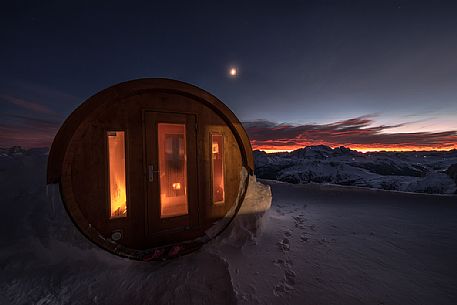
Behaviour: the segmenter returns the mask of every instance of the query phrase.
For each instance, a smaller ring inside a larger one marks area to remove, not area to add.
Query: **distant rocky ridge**
[[[452,165],[447,169],[446,173],[456,182],[457,185],[457,163]]]
[[[287,152],[268,154],[262,151],[254,151],[255,167],[255,173],[259,178],[276,180],[293,183],[330,183],[344,185],[423,193],[442,194],[456,193],[457,188],[456,183],[457,169],[457,150],[446,151],[416,152],[375,152],[363,153],[344,147],[333,148],[323,145],[309,146],[287,153]]]
[[[33,148],[27,149],[20,146],[14,146],[5,148],[0,147],[0,156],[9,156],[9,157],[13,156],[28,155],[32,155],[36,154],[41,155],[46,154],[49,152],[49,148],[47,147]]]

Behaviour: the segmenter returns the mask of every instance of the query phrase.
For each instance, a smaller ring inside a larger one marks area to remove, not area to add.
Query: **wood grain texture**
[[[60,183],[63,201],[68,212],[78,228],[91,240],[105,249],[118,254],[120,246],[126,255],[131,252],[182,242],[199,237],[233,206],[239,190],[241,168],[245,166],[252,174],[253,166],[252,153],[248,138],[238,119],[225,105],[212,95],[192,85],[167,79],[141,79],[119,84],[102,91],[90,98],[74,111],[59,130],[51,149],[48,162],[48,183]],[[189,191],[189,216],[163,219],[157,216],[160,209],[157,187],[148,183],[147,168],[149,164],[158,165],[154,154],[157,150],[156,135],[158,122],[186,123],[188,183]],[[109,219],[109,183],[107,167],[107,149],[106,132],[118,130],[126,131],[126,162],[127,218]],[[217,206],[212,203],[211,162],[211,136],[214,131],[224,135],[224,147],[225,203]],[[110,239],[114,231],[122,231],[122,239],[116,243]]]

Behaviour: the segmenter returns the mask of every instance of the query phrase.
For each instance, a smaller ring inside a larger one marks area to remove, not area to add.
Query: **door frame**
[[[145,231],[147,237],[152,238],[157,237],[172,232],[189,230],[199,225],[199,203],[198,162],[197,151],[198,147],[197,136],[197,115],[194,113],[176,112],[172,112],[153,110],[143,110],[143,122],[144,170],[145,192]],[[180,216],[161,218],[160,213],[161,206],[160,201],[160,185],[158,151],[158,123],[185,124],[186,128],[186,148],[187,170],[187,188],[188,214]],[[149,181],[149,166],[152,165],[154,169],[152,182]]]

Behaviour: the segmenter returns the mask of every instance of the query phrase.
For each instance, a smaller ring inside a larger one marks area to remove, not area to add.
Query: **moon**
[[[233,78],[237,77],[239,74],[238,68],[236,67],[230,67],[229,72],[229,76]]]

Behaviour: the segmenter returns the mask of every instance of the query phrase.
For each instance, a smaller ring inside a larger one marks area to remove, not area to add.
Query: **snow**
[[[263,227],[263,219],[264,213],[270,209],[272,200],[271,190],[269,186],[263,184],[257,181],[256,176],[249,176],[249,186],[242,205],[229,230],[222,235],[222,238],[219,238],[215,244],[218,245],[223,244],[232,246],[237,248],[244,245],[248,241],[253,241],[261,231]]]
[[[256,171],[259,178],[270,179],[293,183],[326,183],[391,190],[422,193],[452,194],[457,192],[457,186],[455,180],[449,170],[453,164],[457,164],[457,150],[445,152],[382,152],[362,153],[343,147],[333,149],[326,146],[310,146],[287,153],[268,154],[260,151],[254,151]]]
[[[457,196],[406,193],[322,184],[292,184],[251,178],[244,206],[235,220],[224,233],[195,253],[165,262],[139,262],[117,257],[98,248],[85,239],[70,221],[53,189],[47,191],[56,201],[53,208],[47,196],[45,186],[46,152],[6,153],[0,157],[0,190],[2,195],[1,208],[4,216],[0,225],[0,304],[312,304],[457,304]]]
[[[246,244],[241,251],[226,252],[224,248],[218,253],[229,262],[229,268],[237,294],[239,304],[456,304],[457,294],[454,288],[457,283],[457,263],[454,258],[457,253],[457,217],[457,196],[413,194],[316,184],[299,185],[270,181],[264,181],[272,187],[273,201],[272,207],[265,216],[263,233],[253,242]]]

